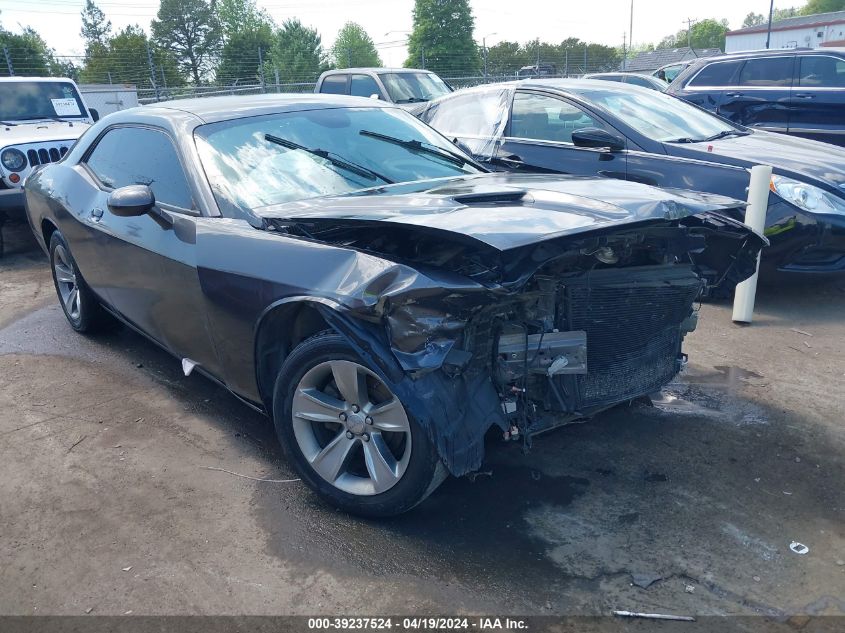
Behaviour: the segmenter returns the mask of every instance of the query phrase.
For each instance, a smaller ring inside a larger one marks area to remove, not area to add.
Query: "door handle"
[[[800,99],[811,99],[815,98],[815,95],[808,93],[795,93],[793,96]]]
[[[739,92],[730,92],[726,93],[727,98],[728,97],[739,97],[743,96],[743,93]]]

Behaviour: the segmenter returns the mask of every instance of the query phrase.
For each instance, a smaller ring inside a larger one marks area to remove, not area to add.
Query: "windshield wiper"
[[[729,136],[745,136],[750,133],[738,130],[724,130],[702,140],[707,141],[711,141],[720,139],[725,138]]]
[[[397,100],[394,102],[398,104],[405,103],[409,103],[424,102],[429,100],[429,99],[417,97],[409,97],[411,98]]]
[[[0,121],[0,125],[9,126],[14,126],[18,125],[17,123],[2,121]]]
[[[264,137],[267,141],[292,150],[298,150],[303,151],[328,161],[333,165],[372,180],[378,179],[392,185],[394,181],[370,169],[347,160],[327,150],[316,148],[309,148],[289,140],[269,134],[265,134]]]
[[[39,116],[25,117],[18,120],[22,121],[26,121],[45,120],[43,119],[50,120],[65,123],[70,123],[72,122],[58,117],[47,115],[43,116]]]
[[[404,147],[412,151],[422,152],[437,156],[458,166],[462,166],[470,162],[456,153],[427,144],[415,139],[413,140],[404,140],[391,136],[367,130],[361,130],[358,134],[378,139]]]
[[[688,137],[681,137],[683,138],[672,139],[665,142],[672,143],[693,143],[702,142],[707,139],[696,139]]]

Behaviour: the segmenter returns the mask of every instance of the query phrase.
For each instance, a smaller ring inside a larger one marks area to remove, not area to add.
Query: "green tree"
[[[106,45],[108,39],[111,31],[111,22],[106,19],[105,15],[92,0],[86,0],[85,5],[81,13],[82,28],[81,26],[80,34],[85,42],[87,55],[93,47]]]
[[[153,38],[158,46],[171,52],[177,61],[181,71],[191,78],[195,85],[199,85],[212,69],[220,49],[221,31],[217,16],[211,4],[203,0],[161,0],[157,18],[151,22]]]
[[[375,67],[383,65],[372,39],[361,25],[353,22],[347,22],[339,32],[332,48],[332,56],[335,66],[339,68],[360,67]]]
[[[729,29],[727,20],[704,19],[694,23],[689,31],[683,29],[674,35],[667,36],[659,43],[658,48],[664,48],[683,47],[689,45],[696,49],[713,48],[724,50],[726,34]]]
[[[405,67],[418,67],[423,66],[445,76],[477,73],[480,67],[480,51],[473,38],[474,18],[468,0],[415,0],[413,15],[413,30],[408,43],[409,56],[405,63]]]
[[[799,12],[803,15],[810,15],[845,10],[845,0],[808,0],[807,4]]]
[[[228,39],[238,34],[259,32],[268,28],[271,30],[275,28],[272,18],[264,10],[257,7],[254,0],[219,0],[216,4],[216,12],[224,40]]]
[[[529,64],[529,54],[518,42],[502,41],[493,46],[488,47],[487,54],[487,59],[488,75],[497,76],[512,76],[521,67]]]
[[[315,81],[319,75],[327,66],[325,59],[325,54],[320,37],[316,30],[305,26],[298,19],[290,19],[285,21],[274,35],[267,64],[270,73],[277,70],[282,81],[289,82],[308,82]]]
[[[148,40],[147,36],[138,25],[126,27],[108,40],[104,45],[95,47],[79,74],[81,81],[89,83],[133,83],[140,89],[151,89],[155,83],[160,89],[184,85],[184,80],[179,72],[176,62],[169,53]],[[149,68],[147,49],[149,45],[155,68]]]
[[[49,76],[56,67],[56,61],[54,57],[54,53],[36,31],[30,27],[25,27],[19,35],[0,28],[0,48],[5,47],[8,51],[13,66],[13,70],[16,75]],[[5,58],[0,58],[0,76],[9,76],[9,71]]]
[[[794,7],[789,8],[781,9],[775,9],[773,13],[773,21],[783,20],[784,19],[794,17],[801,15],[801,9]]]
[[[268,24],[264,24],[251,29],[230,33],[227,38],[221,52],[220,61],[215,74],[215,82],[220,84],[253,83],[258,80],[260,69],[259,49],[262,56],[267,59],[274,43],[273,28]]]
[[[742,28],[746,28],[760,25],[766,23],[767,19],[764,15],[752,12],[749,12],[746,16],[742,23]]]

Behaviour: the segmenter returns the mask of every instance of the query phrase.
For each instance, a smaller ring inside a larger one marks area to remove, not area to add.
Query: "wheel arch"
[[[256,381],[259,395],[267,413],[272,417],[273,390],[276,377],[289,353],[302,341],[324,330],[336,331],[327,321],[317,308],[317,304],[336,310],[339,306],[333,301],[317,297],[298,296],[285,298],[268,306],[260,316],[256,327],[254,339],[254,350]]]
[[[59,230],[57,225],[49,218],[42,218],[40,225],[41,233],[44,241],[45,249],[49,250],[50,241],[53,233]]]

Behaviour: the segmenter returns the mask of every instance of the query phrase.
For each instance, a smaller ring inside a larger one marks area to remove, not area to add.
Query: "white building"
[[[773,22],[771,32],[770,49],[794,48],[814,48],[836,46],[845,46],[845,11],[834,12],[789,18]],[[727,32],[725,53],[765,49],[768,24],[764,24]]]

